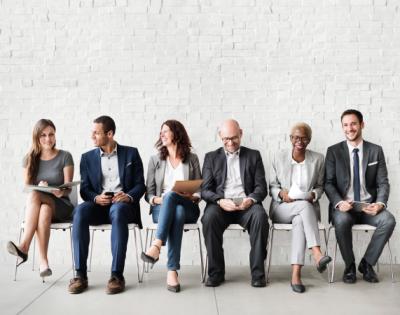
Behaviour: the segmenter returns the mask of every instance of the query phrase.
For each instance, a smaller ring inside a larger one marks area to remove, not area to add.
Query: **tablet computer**
[[[189,180],[175,181],[175,183],[172,189],[172,191],[180,193],[188,193],[192,194],[199,191],[201,185],[203,181],[204,180],[198,179],[200,180]]]

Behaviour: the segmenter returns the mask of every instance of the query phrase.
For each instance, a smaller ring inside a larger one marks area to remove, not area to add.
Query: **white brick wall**
[[[365,138],[382,145],[386,154],[392,190],[388,206],[399,221],[400,215],[400,128],[398,124],[400,117],[400,24],[399,1],[385,0],[305,0],[301,1],[265,0],[76,0],[43,1],[0,0],[0,154],[1,172],[0,176],[2,208],[0,212],[0,262],[12,262],[11,257],[3,250],[6,240],[16,238],[23,207],[21,158],[29,147],[32,126],[39,118],[48,117],[56,123],[58,146],[71,151],[78,166],[80,154],[92,147],[90,136],[91,121],[101,114],[110,114],[117,122],[117,141],[138,147],[146,167],[162,121],[169,118],[179,119],[186,125],[197,153],[202,161],[206,152],[220,146],[215,127],[223,120],[231,116],[239,120],[244,129],[244,144],[261,150],[266,167],[271,152],[289,146],[288,129],[296,121],[310,122],[315,133],[310,148],[325,153],[328,146],[343,139],[339,121],[340,112],[349,107],[360,109],[366,116]],[[226,240],[227,264],[248,264],[248,237],[240,232],[230,232]],[[54,233],[51,240],[50,258],[52,263],[69,262],[64,234]],[[275,240],[273,263],[288,263],[290,237],[281,234]],[[196,239],[185,235],[182,264],[198,263]],[[109,235],[98,236],[95,263],[109,264]],[[400,234],[397,229],[393,237],[393,251],[398,263]],[[355,238],[357,249],[364,248],[368,238],[362,234]],[[327,221],[327,202],[324,196],[322,218]],[[148,224],[147,205],[143,203],[143,220]],[[388,262],[388,256],[385,250],[381,261]],[[78,167],[74,177],[79,177]]]

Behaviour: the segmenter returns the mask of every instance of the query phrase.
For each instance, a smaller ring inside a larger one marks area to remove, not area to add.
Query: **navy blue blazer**
[[[145,188],[142,161],[138,151],[136,148],[117,144],[118,165],[120,180],[123,192],[129,195],[133,198],[132,209],[134,211],[135,223],[142,227],[139,201],[145,192]],[[100,150],[101,149],[97,148],[83,154],[82,153],[80,164],[81,183],[80,186],[80,195],[84,201],[91,201],[93,202],[96,196],[102,193],[102,176]]]

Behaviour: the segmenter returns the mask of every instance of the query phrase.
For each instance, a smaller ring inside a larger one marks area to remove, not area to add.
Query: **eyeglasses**
[[[290,139],[295,142],[298,142],[299,141],[303,143],[307,143],[311,141],[310,140],[308,137],[304,137],[294,136],[290,135]]]
[[[237,142],[239,140],[239,136],[236,136],[232,137],[223,137],[222,140],[225,144],[226,143],[230,141],[235,142]]]

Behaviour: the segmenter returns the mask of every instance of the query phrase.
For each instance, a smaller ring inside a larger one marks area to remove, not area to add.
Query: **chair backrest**
[[[71,202],[74,207],[76,207],[78,204],[78,195],[77,190],[78,192],[78,186],[73,186],[71,192],[69,196]]]

